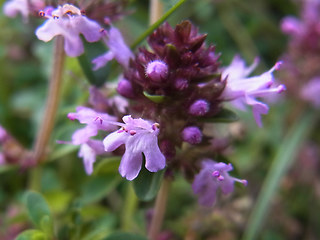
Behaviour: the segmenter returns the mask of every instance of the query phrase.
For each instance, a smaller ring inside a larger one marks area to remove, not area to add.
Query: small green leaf
[[[46,201],[42,195],[38,193],[31,191],[27,193],[26,198],[26,204],[28,212],[28,214],[33,223],[38,227],[47,233],[52,233],[53,231],[53,221],[49,206],[48,205]]]
[[[117,173],[113,173],[115,174],[111,174],[104,176],[93,176],[83,185],[82,192],[81,203],[86,204],[98,201],[104,197],[110,192],[118,185],[121,180],[120,175]]]
[[[88,43],[84,40],[85,53],[79,56],[78,59],[80,65],[87,79],[90,83],[90,84],[94,85],[98,87],[103,85],[107,79],[107,78],[109,74],[109,69],[110,67],[108,63],[106,66],[94,71],[93,68],[92,60],[97,57],[105,53],[106,51],[106,47],[102,42]]]
[[[120,232],[116,232],[118,233],[114,233],[103,239],[104,240],[147,240],[147,238],[139,235],[128,233]]]
[[[212,117],[204,117],[200,119],[200,120],[204,122],[221,123],[229,123],[234,122],[239,120],[239,119],[238,115],[230,110],[226,109],[222,109],[218,114]]]
[[[146,97],[153,102],[157,103],[161,103],[165,101],[166,99],[166,97],[161,95],[152,95],[148,93],[145,91],[143,93],[145,97]]]
[[[164,170],[159,171],[155,173],[150,172],[143,166],[138,176],[133,182],[133,186],[136,194],[138,198],[144,201],[148,201],[154,198],[159,190],[161,183],[161,182],[163,178]]]
[[[48,239],[45,234],[45,233],[39,230],[27,230],[23,232],[18,235],[15,240],[46,240]]]
[[[121,158],[119,157],[108,157],[110,158],[106,158],[98,162],[97,166],[95,166],[94,175],[108,174],[113,173],[117,173]]]

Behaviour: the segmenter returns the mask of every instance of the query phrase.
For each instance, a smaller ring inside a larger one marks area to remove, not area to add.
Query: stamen
[[[85,10],[81,10],[80,13],[81,11],[81,15],[85,16],[86,14]]]
[[[43,11],[39,11],[39,15],[40,17],[44,17],[45,16],[45,12]]]
[[[221,176],[220,175],[220,172],[218,171],[214,171],[212,174],[212,176],[217,177]]]
[[[53,15],[53,19],[59,19],[59,16],[55,15]]]
[[[103,119],[99,116],[97,116],[94,121],[95,121],[99,120],[101,125],[103,123]]]
[[[217,178],[219,181],[223,181],[224,179],[225,178],[221,175]]]
[[[130,130],[129,134],[130,132],[130,136],[131,134],[132,136],[136,134],[136,131],[134,130]]]
[[[152,126],[152,128],[155,132],[155,130],[160,128],[160,124],[158,123],[154,123]]]

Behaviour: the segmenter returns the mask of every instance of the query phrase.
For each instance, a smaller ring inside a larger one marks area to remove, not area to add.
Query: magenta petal
[[[123,131],[123,132],[116,131],[108,135],[103,141],[104,147],[105,147],[105,151],[109,152],[113,151],[126,142],[127,138],[128,138],[128,134],[127,133]]]
[[[73,35],[75,36],[71,37],[64,35],[64,49],[67,55],[71,57],[76,57],[81,55],[84,51],[83,43],[78,35]]]
[[[82,144],[86,142],[91,138],[89,137],[96,136],[98,132],[98,130],[97,129],[89,125],[81,129],[76,130],[73,134],[72,137],[72,142],[75,146],[76,145]]]
[[[96,160],[96,154],[94,150],[89,146],[86,144],[82,144],[79,151],[78,156],[84,159],[83,160],[83,161],[86,173],[88,174],[86,175],[91,175],[93,172],[93,165]]]
[[[101,31],[100,33],[101,28],[99,24],[92,20],[91,20],[84,16],[80,16],[74,19],[73,18],[75,28],[78,32],[83,34],[85,38],[88,42],[95,42],[99,40],[102,36]]]
[[[127,146],[125,153],[122,158],[121,161],[119,168],[119,172],[121,175],[121,176],[126,178],[126,179],[131,181],[137,177],[141,168],[142,162],[142,153],[140,152],[134,152],[132,151],[134,146],[128,147]]]
[[[150,146],[148,147],[146,147],[143,152],[145,156],[146,164],[145,162],[145,167],[151,172],[156,172],[164,168],[165,168],[166,162],[166,160],[164,156],[161,152],[157,143],[158,143],[157,137],[153,135],[149,134],[151,135],[149,137],[143,140]]]

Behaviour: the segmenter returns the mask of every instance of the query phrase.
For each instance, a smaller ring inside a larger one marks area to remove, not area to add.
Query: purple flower
[[[74,57],[78,56],[82,54],[84,50],[83,44],[80,37],[80,34],[83,34],[85,38],[88,42],[96,42],[102,37],[100,25],[94,21],[89,19],[85,16],[82,15],[80,9],[72,5],[68,4],[64,4],[63,6],[58,6],[58,8],[52,11],[48,11],[44,16],[48,19],[45,23],[36,30],[36,36],[41,40],[47,42],[57,35],[62,35],[64,38],[64,47],[65,51],[68,56]]]
[[[165,158],[159,149],[157,136],[159,133],[159,124],[150,122],[142,119],[141,118],[135,119],[128,115],[123,117],[123,123],[118,123],[117,125],[122,127],[118,130],[108,135],[103,141],[105,147],[105,151],[109,152],[113,151],[123,144],[125,144],[126,149],[121,161],[119,168],[119,171],[121,175],[129,180],[136,178],[141,168],[143,158],[142,153],[145,155],[145,167],[151,172],[157,172],[165,167]]]
[[[0,152],[0,166],[2,165],[6,165],[4,164],[6,163],[4,154]]]
[[[228,172],[232,170],[233,168],[231,164],[227,164],[220,162],[218,163],[209,159],[202,160],[202,168],[199,174],[195,176],[194,183],[193,181],[192,187],[194,192],[199,198],[199,204],[206,206],[211,206],[215,203],[216,199],[216,193],[219,187],[223,194],[227,194],[231,193],[234,189],[234,182],[236,181],[241,183],[246,186],[248,181],[242,180],[229,176]]]
[[[93,69],[96,70],[104,66],[110,61],[115,58],[122,66],[127,67],[128,67],[130,58],[133,58],[133,54],[130,49],[126,44],[123,38],[121,33],[117,28],[113,27],[112,27],[107,31],[103,31],[106,35],[106,37],[102,39],[104,40],[109,49],[106,53],[94,59],[93,59],[92,63],[95,65]]]
[[[31,11],[31,8],[38,9],[42,9],[40,8],[44,7],[44,2],[41,0],[30,0],[29,4],[28,1],[29,0],[11,0],[4,3],[3,8],[4,14],[7,16],[12,18],[17,16],[17,14],[21,13],[24,22],[26,22],[28,21],[28,17]]]
[[[96,160],[96,156],[99,155],[101,155],[105,153],[104,148],[102,141],[94,140],[89,139],[86,143],[81,144],[80,149],[78,155],[81,158],[83,158],[83,162],[85,170],[87,174],[87,175],[91,175],[93,172],[93,165]]]
[[[75,131],[73,135],[72,136],[72,144],[77,145],[85,143],[92,137],[97,135],[99,130],[110,131],[116,130],[114,124],[110,124],[110,122],[113,122],[117,120],[117,118],[104,113],[95,112],[95,111],[89,108],[81,106],[80,106],[75,110],[78,112],[74,113],[69,113],[67,117],[71,120],[73,120],[77,119],[80,123],[85,124],[87,124],[87,126],[81,129]]]
[[[312,79],[309,82],[304,85],[302,89],[300,94],[303,99],[311,103],[314,107],[319,108],[320,108],[320,77],[316,77]]]
[[[232,62],[222,73],[222,78],[227,80],[226,86],[220,98],[226,101],[232,101],[231,103],[237,108],[241,110],[245,110],[247,105],[252,106],[253,112],[254,117],[257,124],[260,128],[262,125],[261,114],[267,114],[269,109],[267,105],[255,99],[258,97],[265,97],[276,93],[280,93],[284,91],[285,87],[284,85],[274,86],[274,82],[273,71],[278,70],[282,62],[277,62],[270,70],[258,76],[250,77],[246,77],[253,71],[257,64],[257,60],[250,66],[246,68],[244,60],[239,57],[240,56],[235,56]]]

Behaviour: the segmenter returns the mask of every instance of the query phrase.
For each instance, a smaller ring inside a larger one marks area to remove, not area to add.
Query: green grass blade
[[[285,174],[288,169],[292,164],[299,149],[299,147],[306,137],[310,131],[313,125],[313,121],[315,120],[315,112],[310,111],[301,115],[301,117],[297,119],[295,123],[290,130],[283,142],[281,146],[280,146],[264,182],[256,203],[252,211],[251,215],[247,224],[247,228],[244,234],[243,240],[252,240],[257,239],[257,235],[266,217],[274,196],[277,192],[278,187],[282,178]]]
[[[187,0],[181,0],[178,2],[173,6],[157,21],[148,28],[131,46],[131,49],[133,49],[135,48],[148,36],[159,26],[171,15]]]

